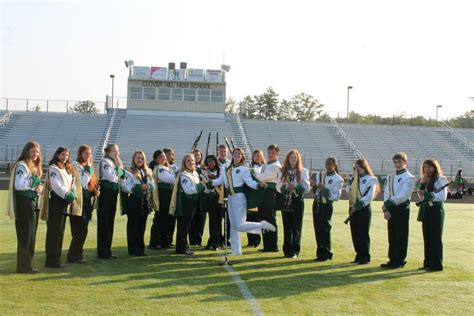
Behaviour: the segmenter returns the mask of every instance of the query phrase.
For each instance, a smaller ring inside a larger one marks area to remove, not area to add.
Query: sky
[[[435,116],[437,104],[444,106],[438,111],[441,118],[456,116],[474,108],[474,58],[474,1],[398,0],[269,1],[225,0],[159,1],[63,1],[1,2],[1,29],[0,98],[30,98],[104,101],[111,88],[110,74],[115,74],[115,96],[126,97],[128,72],[123,61],[131,58],[138,66],[167,66],[168,62],[188,62],[188,68],[219,69],[222,63],[232,66],[227,76],[227,96],[238,100],[247,95],[261,94],[269,87],[273,87],[283,99],[302,92],[310,94],[324,104],[327,112],[345,116],[347,101],[347,86],[354,86],[350,93],[350,110],[365,114],[397,114]]]

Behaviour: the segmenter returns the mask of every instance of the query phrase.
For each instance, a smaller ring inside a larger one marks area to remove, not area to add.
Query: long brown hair
[[[86,150],[92,150],[90,146],[86,144],[83,144],[78,148],[76,161],[81,164],[87,163],[87,162],[83,160],[82,155]],[[98,186],[97,178],[96,174],[92,174],[91,176],[91,180],[89,182],[87,186],[89,192],[95,192]],[[90,167],[93,169],[93,160]]]
[[[245,165],[245,155],[243,149],[242,149],[238,147],[234,149],[232,153],[232,161],[231,165],[234,165],[234,162],[233,153],[236,151],[240,152],[242,157],[240,164]]]
[[[266,163],[263,151],[259,149],[255,149],[252,154],[251,164],[250,168],[251,167],[256,164],[261,165],[262,165]],[[254,158],[256,154],[260,155],[258,157],[259,161],[257,163],[254,159]]]
[[[134,175],[136,177],[139,179],[143,178],[141,177],[140,168],[136,165],[134,161],[136,156],[139,154],[141,154],[144,160],[143,165],[142,167],[145,172],[146,176],[151,176],[151,171],[148,167],[146,160],[146,156],[144,152],[140,150],[136,150],[133,155],[132,158],[130,170]]]
[[[117,148],[118,149],[119,148],[117,144],[113,143],[111,143],[107,145],[104,150],[104,158],[108,158],[112,159],[109,155],[110,152],[115,145]]]
[[[87,162],[83,160],[82,155],[86,150],[92,150],[90,146],[86,144],[83,144],[78,148],[76,161],[82,164]],[[91,165],[91,168],[93,168],[93,162]]]
[[[339,170],[336,160],[334,157],[329,157],[326,159],[326,163],[330,162],[330,163],[334,164],[335,168],[335,171],[338,175],[340,173]]]
[[[52,159],[49,162],[49,166],[53,165],[54,164],[58,166],[59,159],[58,157],[62,152],[66,152],[69,154],[68,159],[64,165],[64,167],[69,174],[72,174],[72,170],[71,157],[70,152],[68,148],[64,146],[59,146],[61,147],[58,147],[54,154]]]
[[[41,177],[42,175],[42,165],[41,152],[41,148],[38,142],[34,141],[29,141],[29,142],[25,144],[20,155],[16,161],[16,162],[20,162],[21,161],[25,162],[32,175],[37,175],[35,176]],[[32,161],[30,158],[29,152],[32,147],[33,149],[33,147],[38,149],[39,153],[38,159],[35,160],[37,161]]]
[[[360,168],[364,169],[365,173],[368,175],[372,176],[376,177],[375,176],[369,164],[368,160],[364,159],[359,159],[354,163],[357,164]],[[374,198],[379,194],[380,190],[380,186],[377,179],[377,183],[376,185]]]
[[[289,160],[291,155],[295,154],[297,158],[296,169],[296,173],[297,181],[300,182],[301,180],[301,174],[303,166],[300,152],[296,149],[291,149],[287,154],[284,160],[283,165],[281,168],[282,175],[281,180],[285,180],[287,176],[290,169],[290,164]]]
[[[422,163],[421,167],[420,174],[424,176],[424,166],[426,165],[430,166],[434,168],[434,173],[429,177],[427,178],[429,179],[427,184],[426,185],[427,191],[433,192],[434,190],[434,185],[438,178],[438,177],[443,175],[443,172],[441,167],[438,161],[434,159],[427,159]]]

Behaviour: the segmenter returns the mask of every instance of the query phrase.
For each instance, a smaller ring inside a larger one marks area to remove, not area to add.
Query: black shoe
[[[97,259],[108,260],[112,259],[112,257],[110,256],[97,256]]]
[[[390,266],[389,268],[391,269],[395,269],[402,268],[406,265],[406,261],[404,261],[400,263],[395,263]]]
[[[144,257],[149,256],[145,253],[142,253],[137,256]]]
[[[73,259],[68,259],[67,262],[70,263],[84,264],[88,262],[87,261],[83,259],[71,260]]]
[[[331,258],[322,257],[314,259],[314,261],[319,262],[323,262],[330,261],[333,259]]]
[[[48,268],[60,269],[65,268],[65,266],[61,264],[52,265],[48,264],[45,264],[45,267]]]
[[[438,272],[443,271],[443,267],[442,266],[440,267],[430,267],[425,270],[428,272]]]
[[[257,251],[264,253],[275,253],[280,251],[277,249],[260,249]]]
[[[360,261],[357,259],[354,260],[349,263],[355,264],[359,264]]]
[[[357,264],[360,265],[364,265],[370,263],[370,260],[360,260],[362,261],[358,261]]]
[[[390,261],[386,263],[380,265],[381,268],[391,268],[393,265],[394,264]]]
[[[159,250],[163,248],[164,247],[162,247],[159,245],[149,245],[148,248],[150,250]]]
[[[193,252],[189,250],[184,250],[186,251],[176,251],[177,254],[190,255],[194,255],[194,252]]]
[[[423,266],[418,268],[420,270],[428,270],[431,268],[427,266]]]
[[[116,259],[119,257],[112,255],[108,256],[112,259]]]

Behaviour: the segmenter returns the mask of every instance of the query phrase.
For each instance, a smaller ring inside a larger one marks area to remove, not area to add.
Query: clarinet
[[[145,216],[145,214],[149,214],[151,213],[150,196],[150,192],[147,188],[143,195],[142,200],[142,213],[143,211]],[[142,174],[142,177],[141,184],[148,184],[148,177],[144,171]]]

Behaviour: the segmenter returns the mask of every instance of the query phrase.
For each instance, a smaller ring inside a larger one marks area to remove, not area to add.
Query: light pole
[[[441,109],[442,105],[437,105],[436,108],[436,121],[435,123],[437,128],[438,124],[438,111],[440,107]]]
[[[111,99],[111,104],[112,104],[111,108],[113,109],[114,107],[114,79],[115,75],[113,74],[111,74],[110,77],[112,80],[112,84]]]
[[[349,100],[350,90],[353,89],[353,86],[348,86],[347,89],[347,116],[346,114],[347,123],[349,123]]]

